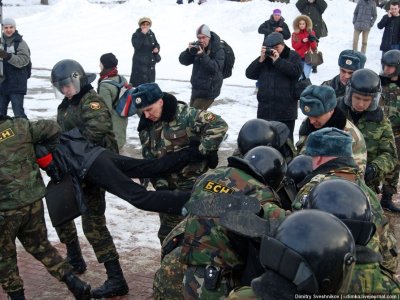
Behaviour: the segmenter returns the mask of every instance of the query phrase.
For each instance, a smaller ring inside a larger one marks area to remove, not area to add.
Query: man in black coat
[[[386,52],[392,49],[400,50],[400,3],[396,1],[390,2],[390,7],[387,14],[383,16],[377,25],[378,29],[384,29],[384,31],[380,48],[382,52],[382,56]]]
[[[246,70],[246,78],[253,79],[259,81],[259,87],[257,95],[258,104],[257,117],[261,119],[279,121],[287,125],[290,130],[289,138],[293,139],[293,132],[298,112],[298,100],[295,96],[295,86],[302,73],[301,57],[294,51],[285,45],[282,34],[275,32],[267,36],[265,42],[266,46],[262,46],[261,51],[261,55],[250,64]]]
[[[274,9],[272,14],[270,17],[270,19],[261,24],[258,29],[258,33],[263,34],[264,34],[264,41],[269,34],[273,32],[278,32],[282,34],[284,39],[286,40],[290,39],[291,35],[291,33],[288,26],[285,22],[285,20],[281,15],[281,10],[279,9]]]
[[[220,93],[223,80],[222,72],[225,58],[225,52],[221,45],[220,38],[216,33],[212,32],[208,26],[204,24],[196,30],[197,40],[198,41],[189,43],[188,48],[183,51],[179,57],[179,62],[186,66],[193,64],[191,79],[192,89],[192,93],[189,105],[198,109],[206,110],[210,107],[214,100]]]

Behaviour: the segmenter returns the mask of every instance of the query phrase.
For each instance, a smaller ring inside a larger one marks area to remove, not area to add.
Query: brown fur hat
[[[299,27],[299,23],[302,19],[303,20],[306,22],[306,31],[311,31],[313,28],[313,24],[311,18],[306,15],[301,15],[297,17],[296,17],[293,22],[293,26],[294,32],[298,33],[300,31]]]

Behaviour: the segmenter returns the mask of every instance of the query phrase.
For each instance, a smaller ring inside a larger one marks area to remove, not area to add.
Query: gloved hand
[[[217,167],[218,163],[218,151],[216,150],[208,153],[206,157],[208,165],[209,168],[214,169]]]
[[[368,182],[372,180],[376,177],[377,173],[377,169],[375,165],[371,164],[370,164],[368,165],[367,165],[364,177],[365,182]]]
[[[52,153],[48,151],[48,150],[45,146],[38,144],[36,146],[35,144],[36,161],[41,169],[43,169],[46,173],[51,179],[54,183],[58,183],[60,182],[62,178],[61,173],[59,169],[55,163],[53,159]]]
[[[309,34],[308,36],[308,40],[311,42],[313,42],[317,40],[316,36]]]
[[[205,158],[205,156],[201,153],[199,149],[200,141],[195,140],[191,140],[189,144],[189,148],[187,148],[187,150],[189,153],[190,158],[190,162],[200,162],[204,160]]]
[[[9,53],[6,51],[2,49],[0,49],[0,58],[3,58],[1,59],[7,60],[11,58],[11,53]]]

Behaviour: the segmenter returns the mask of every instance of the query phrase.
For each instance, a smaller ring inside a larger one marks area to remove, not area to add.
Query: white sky
[[[292,21],[299,13],[293,0],[288,4],[270,2],[266,0],[255,0],[243,3],[220,0],[209,0],[204,5],[190,4],[177,5],[175,0],[131,0],[119,5],[112,4],[110,0],[102,0],[106,5],[93,4],[85,0],[50,0],[50,6],[39,5],[40,0],[3,0],[3,16],[15,18],[17,24],[17,28],[27,42],[31,50],[33,67],[51,69],[59,60],[69,58],[79,61],[87,72],[99,72],[99,57],[106,52],[113,52],[119,60],[119,71],[129,79],[133,49],[131,42],[131,35],[138,27],[137,21],[144,16],[149,16],[153,22],[152,28],[161,47],[162,61],[156,65],[157,82],[164,91],[173,92],[179,100],[188,102],[190,95],[190,80],[191,68],[179,64],[178,57],[191,41],[196,39],[195,31],[198,26],[204,23],[232,46],[237,57],[232,77],[225,80],[220,96],[210,110],[221,115],[229,124],[229,137],[222,147],[229,147],[228,143],[235,143],[238,131],[244,122],[256,116],[257,101],[253,93],[255,81],[245,78],[245,69],[259,54],[263,38],[257,31],[260,24],[270,17],[273,9],[280,8],[292,32]],[[313,84],[319,84],[324,80],[330,79],[338,73],[337,59],[340,51],[352,48],[353,27],[352,23],[353,13],[356,4],[347,0],[327,0],[328,6],[323,16],[329,31],[328,37],[320,39],[319,49],[323,52],[325,63],[318,67],[318,73],[310,75]],[[140,211],[113,196],[108,197],[107,219],[117,247],[131,249],[132,245],[126,242],[134,240],[136,246],[159,247],[157,236],[158,219],[156,215]],[[47,78],[31,78],[29,82],[30,91],[25,104],[30,119],[55,117],[59,101],[55,100]],[[377,29],[376,24],[382,17],[385,12],[378,7],[378,18],[369,36],[366,67],[379,73],[381,52],[379,50],[383,30]],[[129,123],[129,146],[138,148],[136,131],[137,117],[132,117]],[[35,71],[35,75],[49,76],[48,71]],[[49,222],[50,239],[57,239]],[[300,113],[296,128],[304,117]],[[290,40],[286,44],[292,46]]]

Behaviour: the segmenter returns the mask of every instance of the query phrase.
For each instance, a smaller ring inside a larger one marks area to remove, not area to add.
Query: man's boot
[[[122,296],[128,294],[129,288],[126,282],[118,259],[110,261],[104,263],[106,269],[107,275],[107,279],[102,286],[92,290],[92,297],[96,299],[104,298],[108,298],[118,296]]]
[[[67,259],[68,263],[72,266],[73,272],[76,274],[82,274],[86,271],[87,267],[87,266],[82,256],[81,248],[80,247],[79,240],[77,239],[72,242],[67,244]]]
[[[312,73],[317,73],[317,66],[312,66]]]
[[[64,276],[63,280],[66,284],[68,288],[73,294],[77,300],[87,300],[91,299],[91,286],[87,283],[79,279],[73,272],[70,273]]]
[[[392,200],[392,198],[393,194],[387,193],[383,193],[381,199],[381,204],[382,208],[391,212],[398,213],[400,213],[400,208],[395,205]]]
[[[8,295],[10,300],[26,300],[24,293],[24,289],[19,290],[14,292],[9,292]]]

